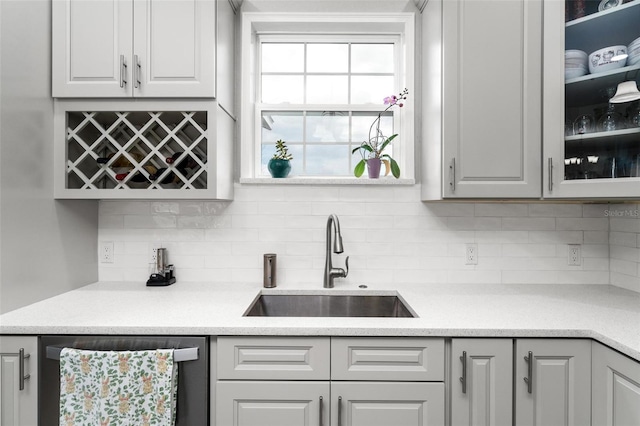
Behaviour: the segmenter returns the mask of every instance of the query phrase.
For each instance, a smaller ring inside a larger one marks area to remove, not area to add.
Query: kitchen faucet
[[[333,268],[331,256],[331,226],[333,222],[334,231],[335,231],[333,252],[338,254],[343,252],[343,247],[339,221],[335,214],[331,214],[328,218],[326,228],[326,256],[324,276],[324,282],[323,284],[324,288],[334,288],[334,278],[339,277],[347,277],[349,269],[348,262],[348,255],[345,262],[346,266],[346,271],[341,268]]]

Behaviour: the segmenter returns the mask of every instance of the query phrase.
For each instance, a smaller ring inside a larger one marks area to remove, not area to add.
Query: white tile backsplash
[[[213,282],[255,282],[258,287],[262,279],[262,254],[274,252],[278,255],[278,281],[282,284],[318,289],[322,284],[327,216],[332,213],[339,215],[345,252],[334,256],[335,266],[343,266],[346,255],[351,257],[349,277],[336,282],[361,283],[466,283],[613,284],[640,292],[640,221],[635,204],[521,203],[421,202],[419,186],[363,187],[235,185],[235,201],[100,201],[99,240],[115,242],[115,263],[99,265],[100,280],[146,280],[150,270],[150,248],[161,245],[168,248],[170,260],[175,264],[178,280]],[[582,244],[582,265],[573,267],[567,264],[567,244]],[[478,265],[465,265],[465,243],[478,243]]]

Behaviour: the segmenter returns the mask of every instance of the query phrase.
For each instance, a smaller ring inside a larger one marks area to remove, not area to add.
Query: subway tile
[[[527,243],[529,240],[529,231],[511,231],[501,230],[499,231],[476,231],[475,234],[476,242],[481,243]]]
[[[311,214],[315,216],[325,216],[327,217],[331,214],[335,214],[339,216],[345,216],[349,215],[354,216],[358,216],[363,215],[366,209],[366,203],[360,202],[344,203],[322,202],[313,202],[311,206]]]
[[[610,231],[627,232],[631,232],[640,233],[640,220],[633,218],[612,217],[609,222],[610,224]]]
[[[608,273],[610,267],[609,264],[610,263],[608,258],[589,258],[585,257],[583,260],[583,270],[587,271],[591,270],[598,271],[607,271]]]
[[[262,285],[262,255],[270,251],[278,254],[279,277],[289,285],[310,288],[321,285],[324,262],[326,217],[334,212],[339,215],[346,253],[334,256],[334,264],[341,266],[349,254],[352,270],[346,283],[367,282],[374,284],[468,282],[591,284],[611,284],[626,288],[637,288],[640,256],[640,221],[634,213],[639,204],[511,203],[469,203],[447,202],[425,203],[419,201],[420,187],[367,188],[311,187],[281,187],[236,185],[236,201],[101,201],[99,205],[99,241],[114,241],[116,251],[115,264],[99,265],[99,279],[145,281],[149,274],[149,248],[151,244],[161,244],[169,249],[171,261],[176,263],[179,280],[217,283],[252,282]],[[567,244],[582,244],[582,266],[567,266]],[[478,243],[479,265],[464,265],[465,245],[472,242]]]
[[[151,202],[151,213],[155,215],[176,215],[180,214],[180,203],[176,202]]]
[[[256,289],[259,289],[263,281],[263,273],[262,268],[257,269],[245,268],[240,269],[231,269],[231,283],[256,283]]]
[[[609,240],[609,231],[584,231],[583,236],[584,240],[584,244],[606,244]]]
[[[313,231],[297,229],[260,229],[258,233],[258,240],[264,242],[309,242],[313,241]]]
[[[443,253],[451,254],[448,248],[449,245],[445,243],[434,243],[412,242],[399,242],[397,243],[393,243],[392,248],[393,254],[397,256],[411,256],[430,257],[441,256]],[[455,245],[461,247],[463,245]]]
[[[517,217],[521,216],[524,217],[528,216],[528,204],[504,203],[477,203],[475,206],[475,216],[480,217],[484,216],[501,217]]]
[[[241,185],[235,188],[234,195],[234,201],[256,201],[260,202],[264,201],[268,201],[272,202],[277,201],[287,201],[287,197],[285,194],[285,188],[280,186],[256,185]]]
[[[427,271],[420,269],[421,270],[393,269],[393,282],[397,283],[412,284],[442,284],[448,282],[448,272],[445,270],[431,270]]]
[[[502,255],[507,258],[512,257],[523,257],[527,258],[532,257],[541,257],[545,258],[552,257],[556,257],[556,248],[555,244],[539,244],[534,243],[530,244],[502,244]]]
[[[608,244],[583,244],[581,252],[583,258],[604,258],[609,259],[610,252],[610,248]]]
[[[527,270],[515,271],[517,270],[506,271],[502,271],[501,276],[501,282],[505,284],[556,284],[558,280],[557,271],[536,270],[538,271]]]
[[[344,187],[340,187],[338,190],[340,202],[348,203],[355,202],[375,202],[381,200],[392,200],[394,196],[393,187],[371,186],[364,186],[356,185],[358,186]]]
[[[100,214],[98,222],[99,222],[98,226],[99,230],[107,229],[111,228],[112,229],[119,229],[124,228],[124,215],[104,215]]]
[[[550,218],[508,217],[504,217],[502,220],[502,230],[513,230],[536,231],[555,230],[556,226],[556,218]]]
[[[448,218],[442,217],[414,216],[394,216],[394,228],[399,229],[416,229],[439,230],[443,231],[449,229],[448,223]],[[364,221],[365,225],[368,221]]]
[[[601,218],[608,217],[607,213],[612,209],[612,205],[604,203],[605,204],[582,204],[582,217]]]
[[[126,215],[124,218],[124,227],[132,229],[142,229],[165,228],[177,228],[177,218],[174,216],[162,216]]]
[[[416,202],[422,205],[423,204],[417,200],[421,200],[421,190],[419,186],[415,185],[416,186],[399,186],[393,188],[393,200],[396,202]]]
[[[610,246],[610,258],[613,259],[631,261],[636,263],[640,262],[640,249],[636,248],[619,246]]]
[[[119,201],[101,200],[99,203],[99,215],[150,215],[150,202],[138,201]]]
[[[258,203],[258,214],[263,215],[308,215],[312,213],[312,202],[306,202],[290,201],[286,202],[267,201],[263,201]]]
[[[624,203],[622,204],[613,204],[608,206],[604,211],[605,218],[606,217],[624,219],[640,219],[640,209],[638,204],[634,203]]]
[[[285,194],[288,199],[300,201],[313,201],[338,203],[340,200],[339,190],[335,187],[319,187],[297,186],[292,186],[285,189]]]
[[[631,276],[615,272],[611,272],[611,284],[615,286],[637,292],[640,292],[640,278],[636,276]]]
[[[616,246],[631,247],[636,247],[638,242],[638,234],[634,233],[626,232],[619,232],[613,231],[609,233],[609,244]]]
[[[502,244],[496,243],[482,243],[478,245],[478,254],[479,258],[496,257],[502,256]],[[448,256],[460,257],[460,259],[464,259],[466,256],[466,247],[467,243],[462,244],[456,243],[446,245],[447,247],[446,252]],[[473,243],[471,240],[469,243]]]
[[[556,218],[556,230],[561,231],[581,230],[590,231],[608,231],[609,227],[609,220],[606,218]]]
[[[500,271],[488,270],[449,270],[447,276],[447,282],[454,284],[484,284],[499,283],[501,280],[501,275]]]
[[[578,244],[583,244],[583,231],[531,231],[529,234],[529,242],[534,243],[555,243]]]
[[[431,203],[425,203],[428,215],[437,216],[452,217],[465,216],[470,217],[474,216],[474,205],[469,203],[459,203],[437,202]]]
[[[558,284],[577,284],[600,285],[605,285],[609,283],[609,271],[591,271],[575,270],[573,271],[558,271]]]
[[[500,218],[494,217],[449,217],[447,221],[448,227],[453,230],[477,230],[481,231],[494,230],[500,230],[502,225]]]
[[[613,272],[630,276],[637,276],[638,272],[638,263],[634,261],[625,260],[614,258],[610,259],[610,271]]]
[[[583,217],[583,206],[580,204],[569,204],[533,203],[529,205],[529,216],[534,217]]]

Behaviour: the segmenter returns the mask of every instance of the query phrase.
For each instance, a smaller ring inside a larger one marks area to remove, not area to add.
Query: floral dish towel
[[[164,349],[140,351],[95,351],[64,348],[60,356],[60,426],[174,426],[177,390],[177,365],[173,360],[173,349]]]

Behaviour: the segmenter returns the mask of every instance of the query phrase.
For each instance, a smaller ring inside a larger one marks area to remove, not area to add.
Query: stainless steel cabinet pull
[[[460,377],[460,380],[462,384],[462,393],[466,395],[467,387],[467,354],[464,350],[461,357],[460,355],[460,359],[462,363],[462,377]]]
[[[321,395],[319,398],[319,426],[323,426],[323,398]]]
[[[455,192],[455,183],[456,179],[455,166],[455,157],[451,159],[450,170],[450,181],[451,193]]]
[[[134,80],[134,86],[135,88],[139,88],[141,84],[141,66],[138,55],[134,55],[134,71],[135,75]]]
[[[126,72],[127,66],[125,62],[125,59],[124,55],[120,55],[120,87],[123,88],[125,87],[127,83],[126,76]]]
[[[527,356],[524,357],[524,359],[528,364],[527,375],[528,376],[524,378],[525,383],[527,383],[527,389],[528,393],[532,394],[532,385],[533,355],[532,351],[529,351]]]
[[[24,348],[20,348],[18,353],[0,353],[0,356],[13,356],[13,357],[17,356],[19,359],[19,389],[20,391],[24,390],[25,380],[30,379],[30,374],[25,374],[25,359],[30,358],[30,354],[25,354]]]
[[[549,192],[552,192],[553,188],[553,161],[551,157],[549,157],[548,160],[548,188]]]
[[[338,425],[336,426],[341,426],[342,408],[342,398],[340,395],[338,398]]]

